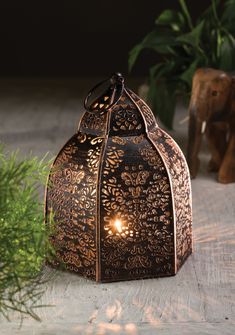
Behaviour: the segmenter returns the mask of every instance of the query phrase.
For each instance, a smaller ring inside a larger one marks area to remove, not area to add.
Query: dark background
[[[108,75],[114,71],[120,71],[127,74],[127,62],[129,50],[144,37],[146,33],[153,29],[155,19],[164,8],[179,8],[178,0],[150,1],[140,1],[136,0],[116,1],[111,0],[95,1],[66,0],[28,1],[19,0],[15,1],[0,1],[0,76],[83,76]],[[133,71],[133,75],[146,75],[149,62],[153,62],[155,56],[151,52],[145,51]],[[203,10],[208,6],[210,0],[200,1],[188,1],[189,7],[194,19]]]

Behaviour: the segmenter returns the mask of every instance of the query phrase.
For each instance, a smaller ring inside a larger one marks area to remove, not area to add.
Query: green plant
[[[235,0],[228,0],[222,1],[216,0],[212,0],[211,4],[205,12],[201,14],[194,24],[187,6],[185,0],[178,0],[180,6],[180,10],[176,11],[169,9],[164,10],[155,21],[155,29],[151,32],[138,44],[130,51],[129,58],[129,70],[131,71],[138,57],[143,49],[150,49],[156,52],[160,61],[149,69],[149,87],[148,100],[154,112],[168,128],[172,128],[177,95],[189,96],[193,74],[198,67],[212,67],[221,69],[227,71],[235,70]]]
[[[51,248],[49,242],[49,232],[44,223],[43,205],[40,201],[40,196],[39,187],[45,183],[45,179],[48,174],[48,162],[44,159],[31,158],[19,160],[17,152],[11,153],[5,153],[2,146],[0,146],[0,313],[9,319],[9,312],[12,310],[19,311],[21,316],[27,314],[38,320],[39,318],[35,312],[35,308],[39,307],[38,302],[44,290],[45,278],[41,272],[46,256],[51,254]]]

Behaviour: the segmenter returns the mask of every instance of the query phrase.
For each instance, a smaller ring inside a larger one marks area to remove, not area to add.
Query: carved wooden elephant
[[[234,77],[222,71],[210,68],[201,68],[196,71],[193,78],[191,99],[189,109],[190,116],[189,121],[187,159],[192,179],[196,177],[200,162],[198,156],[199,151],[203,134],[205,133],[211,154],[211,158],[208,167],[208,171],[218,172],[218,181],[222,183],[228,183],[235,182],[235,75]]]

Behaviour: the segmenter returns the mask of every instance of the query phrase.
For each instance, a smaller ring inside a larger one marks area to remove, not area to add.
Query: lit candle
[[[114,225],[119,233],[123,232],[122,231],[122,223],[120,219],[116,219],[114,222]]]

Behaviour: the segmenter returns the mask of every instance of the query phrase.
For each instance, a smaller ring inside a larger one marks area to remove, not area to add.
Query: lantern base
[[[65,272],[69,272],[75,274],[77,274],[85,279],[88,279],[98,283],[107,283],[118,282],[136,280],[152,279],[157,278],[172,277],[176,275],[180,270],[182,266],[184,263],[193,252],[192,250],[186,255],[185,256],[184,260],[181,264],[177,270],[171,273],[160,273],[156,275],[152,274],[153,275],[142,275],[130,277],[104,279],[104,278],[97,279],[95,275],[88,274],[84,274],[74,271],[75,270],[70,268],[65,264],[64,264],[57,260],[53,259],[48,260],[46,261],[46,265],[54,269],[56,269]]]

